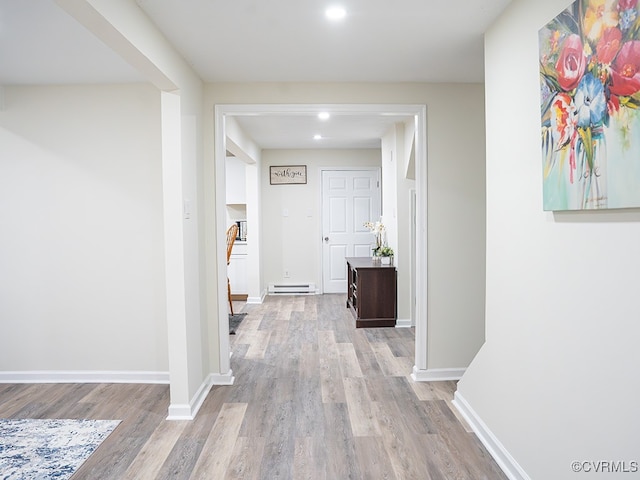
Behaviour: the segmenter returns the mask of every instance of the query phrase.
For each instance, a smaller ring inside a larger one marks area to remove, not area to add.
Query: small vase
[[[576,197],[575,202],[578,209],[598,209],[607,208],[608,203],[607,180],[607,151],[605,138],[601,128],[592,128],[592,147],[589,152],[585,149],[583,143],[579,142],[576,148],[575,173],[575,186],[573,187]]]
[[[389,256],[384,256],[379,258],[381,258],[381,264],[386,265],[391,265],[393,257]]]

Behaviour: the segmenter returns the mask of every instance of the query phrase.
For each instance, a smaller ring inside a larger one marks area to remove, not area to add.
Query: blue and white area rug
[[[61,480],[68,479],[111,433],[121,421],[107,420],[26,419],[0,419],[0,480],[41,480],[52,479]]]

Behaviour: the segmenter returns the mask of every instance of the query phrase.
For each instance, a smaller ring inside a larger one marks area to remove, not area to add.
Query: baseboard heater
[[[269,284],[268,293],[271,294],[315,294],[316,292],[315,283],[301,283],[299,284]]]

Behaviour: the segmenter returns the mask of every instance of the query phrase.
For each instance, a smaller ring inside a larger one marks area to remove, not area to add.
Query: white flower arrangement
[[[386,230],[385,225],[380,221],[373,222],[369,221],[364,223],[364,226],[369,229],[370,232],[375,235],[376,242],[374,247],[372,249],[374,256],[393,256],[393,250],[386,245],[386,238],[385,240]]]

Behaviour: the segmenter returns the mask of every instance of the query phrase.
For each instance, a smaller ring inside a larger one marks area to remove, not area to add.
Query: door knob
[[[324,241],[327,242],[329,241],[329,237],[327,235],[325,238],[324,236]]]

